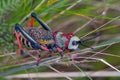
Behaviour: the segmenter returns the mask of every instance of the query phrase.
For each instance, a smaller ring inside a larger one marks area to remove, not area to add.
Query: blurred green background
[[[14,68],[14,64],[15,66],[17,61],[16,59],[23,60],[24,58],[19,55],[14,54],[18,49],[18,47],[16,43],[16,40],[13,34],[15,24],[18,23],[25,27],[27,23],[30,19],[30,15],[33,11],[34,12],[44,21],[51,27],[53,31],[61,31],[65,33],[73,33],[82,39],[85,39],[96,34],[102,34],[99,37],[91,41],[84,43],[90,46],[99,45],[99,43],[109,40],[110,40],[115,37],[120,37],[120,1],[118,0],[0,0],[0,72],[3,72],[12,69],[16,68],[16,65]],[[84,57],[90,57],[91,55],[95,55],[93,57],[99,58],[103,58],[104,59],[115,67],[119,69],[120,69],[120,56],[119,58],[120,52],[120,43],[117,43],[116,42],[116,40],[112,40],[112,42],[117,44],[110,44],[110,41],[109,43],[110,45],[103,47],[97,50],[96,53],[90,52],[92,53],[80,55]],[[103,71],[108,70],[112,71],[114,70],[101,62],[92,62],[91,60],[91,62],[75,64],[78,66],[84,71],[82,72],[89,71]],[[66,71],[70,72],[79,71],[75,66],[70,64],[67,61],[66,64],[61,66],[60,64],[53,64],[52,66],[56,68],[57,70],[62,71]],[[41,66],[43,67],[39,67],[26,70],[15,73],[16,74],[26,74],[31,73],[46,72],[50,72],[54,71],[45,66]],[[120,76],[114,77],[116,76],[111,76],[113,77],[90,77],[94,80],[119,80]],[[49,80],[47,79],[54,80],[68,80],[65,78],[49,78],[45,79],[39,78],[30,78],[26,80]],[[77,77],[71,79],[76,80],[91,80],[87,77],[83,78]],[[35,23],[35,27],[40,27],[38,23],[36,21]],[[11,79],[13,80],[25,80],[27,79],[20,78],[18,79]],[[84,47],[80,46],[81,50],[87,49]],[[18,64],[21,64],[25,62],[25,61],[22,62],[22,61]],[[6,79],[4,76],[1,80]],[[97,53],[97,52],[101,52],[101,54]],[[27,60],[28,63],[30,61],[28,60]]]

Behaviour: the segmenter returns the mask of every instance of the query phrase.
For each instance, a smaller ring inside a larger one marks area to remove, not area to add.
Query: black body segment
[[[30,35],[27,35],[29,34],[25,31],[24,30],[18,23],[17,25],[16,23],[15,28],[16,31],[21,33],[31,44],[34,49],[42,49],[41,45],[39,43],[38,45],[38,41],[37,43]]]
[[[34,13],[32,13],[31,16],[35,18],[42,26],[45,30],[52,32],[51,28],[44,22]]]
[[[43,45],[44,44],[52,44],[54,42],[53,33],[49,31],[44,30],[44,29],[32,27],[30,27],[26,29],[26,31],[34,40],[38,42],[38,43]]]
[[[30,48],[33,49],[33,48],[30,42],[24,38],[20,35],[19,40],[20,38],[21,43],[25,46]]]

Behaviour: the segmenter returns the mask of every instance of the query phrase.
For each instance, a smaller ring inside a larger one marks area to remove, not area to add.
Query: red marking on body
[[[70,52],[70,50],[68,49],[66,49],[66,53]]]
[[[53,33],[54,39],[56,44],[58,44],[58,39],[57,41],[56,36],[58,32],[57,31]]]
[[[59,48],[57,48],[58,52],[63,52],[63,50]]]
[[[62,34],[62,37],[66,37],[68,39],[65,43],[66,48],[68,49],[68,45],[70,41],[70,39],[75,35],[72,33],[68,33],[70,34]]]
[[[43,46],[41,46],[42,49],[46,51],[49,51],[49,49]]]
[[[21,43],[20,42],[19,35],[15,30],[15,34],[17,41],[20,51],[21,50],[23,49]],[[20,54],[19,52],[18,54]]]
[[[29,21],[27,22],[27,26],[32,27],[34,26],[34,19],[31,15],[31,21]]]
[[[34,19],[31,15],[31,27],[35,26],[34,25]]]

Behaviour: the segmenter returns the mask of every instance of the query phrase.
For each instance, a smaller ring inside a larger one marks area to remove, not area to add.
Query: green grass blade
[[[92,48],[96,48],[95,49],[107,46],[118,43],[120,42],[120,35],[119,37],[115,37],[106,41],[102,42]]]
[[[75,64],[73,62],[73,64],[79,71],[84,73],[89,79],[89,80],[93,80],[89,75],[85,73],[82,69]]]

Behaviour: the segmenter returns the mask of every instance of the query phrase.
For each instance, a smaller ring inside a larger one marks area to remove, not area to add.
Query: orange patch
[[[49,44],[53,42],[50,40],[39,40],[37,41],[38,43],[43,45],[44,44]]]

